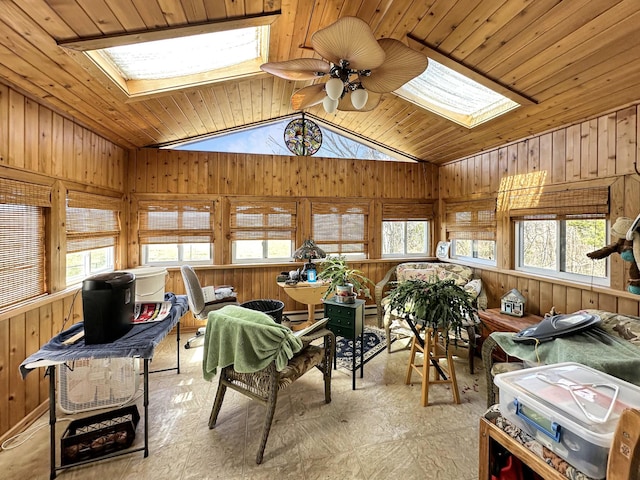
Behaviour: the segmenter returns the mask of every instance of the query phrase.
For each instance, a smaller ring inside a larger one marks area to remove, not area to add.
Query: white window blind
[[[319,203],[312,203],[312,239],[329,254],[339,255],[346,254],[357,254],[368,255],[368,224],[369,204],[346,203],[342,204],[334,203]]]
[[[214,239],[213,220],[213,203],[209,201],[178,201],[174,202],[158,201],[138,201],[139,236],[140,244],[173,244],[196,243],[213,243]]]
[[[45,209],[51,207],[51,187],[4,179],[0,179],[0,289],[3,293],[0,299],[0,308],[46,293],[45,262],[46,255],[45,238]]]
[[[82,192],[69,191],[67,195],[66,218],[67,253],[72,253],[91,250],[99,248],[116,246],[120,233],[120,222],[119,215],[122,208],[122,200],[118,198],[90,194]]]

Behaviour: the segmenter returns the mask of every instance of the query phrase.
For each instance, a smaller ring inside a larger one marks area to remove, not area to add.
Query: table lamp
[[[324,258],[327,256],[326,252],[316,245],[314,241],[310,239],[306,239],[301,246],[294,252],[293,257],[296,260],[306,260],[306,262],[301,273],[302,275],[308,270],[312,270],[315,272],[315,267],[312,261],[313,259]],[[315,281],[315,276],[313,280],[309,279],[311,281]]]

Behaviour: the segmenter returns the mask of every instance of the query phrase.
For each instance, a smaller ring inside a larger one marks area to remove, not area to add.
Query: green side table
[[[356,386],[356,342],[359,338],[361,344],[360,355],[360,378],[363,378],[364,352],[364,309],[365,301],[356,299],[354,303],[340,303],[335,301],[334,297],[324,301],[324,316],[329,319],[326,327],[337,336],[341,336],[353,342],[353,347],[352,389],[355,390]],[[336,367],[337,350],[334,359],[334,370]]]

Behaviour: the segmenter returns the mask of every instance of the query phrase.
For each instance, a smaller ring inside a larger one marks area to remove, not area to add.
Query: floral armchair
[[[398,317],[385,307],[387,294],[400,282],[418,279],[428,281],[434,278],[444,280],[449,279],[454,280],[456,284],[461,286],[475,298],[477,309],[487,309],[487,294],[483,291],[481,279],[473,279],[473,270],[466,266],[441,262],[405,262],[390,269],[382,280],[375,285],[375,297],[377,306],[378,326],[384,328],[388,339],[387,346],[388,352],[391,353],[391,340],[392,336],[400,337],[413,335],[411,331],[402,318]],[[479,321],[473,318],[467,329],[469,349],[475,348],[476,333],[475,326]],[[470,349],[469,356],[470,371],[473,372],[473,355]]]

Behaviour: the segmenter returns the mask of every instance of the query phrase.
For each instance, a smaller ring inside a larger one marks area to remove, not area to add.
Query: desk
[[[148,381],[149,369],[149,360],[152,359],[155,348],[176,325],[177,329],[177,366],[166,370],[175,370],[180,374],[179,351],[179,325],[180,319],[188,309],[187,297],[183,295],[177,296],[169,292],[164,299],[173,303],[169,316],[164,321],[134,325],[130,331],[118,340],[107,344],[85,345],[84,338],[71,345],[64,345],[63,342],[79,332],[85,325],[81,322],[74,325],[54,337],[37,352],[25,359],[19,367],[23,378],[32,370],[41,367],[46,367],[46,373],[49,377],[49,414],[50,436],[50,478],[55,479],[56,471],[104,459],[144,450],[144,457],[148,457],[148,426],[149,422],[148,413],[149,394]],[[144,390],[143,394],[144,416],[144,446],[139,448],[117,451],[108,455],[63,466],[56,466],[56,391],[55,366],[70,361],[89,358],[125,358],[136,357],[143,359],[144,369]]]
[[[300,303],[306,304],[308,307],[308,322],[293,329],[298,330],[306,327],[315,322],[315,306],[322,303],[322,298],[330,285],[322,282],[299,282],[293,285],[288,285],[284,282],[278,282],[278,285],[283,288],[289,297]]]

